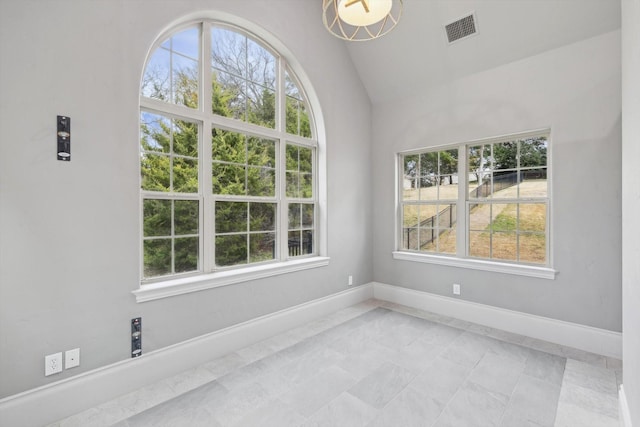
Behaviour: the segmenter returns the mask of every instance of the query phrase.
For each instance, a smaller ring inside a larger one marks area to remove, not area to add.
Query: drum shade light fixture
[[[362,41],[371,40],[383,36],[392,30],[398,23],[402,13],[402,0],[323,0],[323,22],[326,28],[335,36],[348,41]]]

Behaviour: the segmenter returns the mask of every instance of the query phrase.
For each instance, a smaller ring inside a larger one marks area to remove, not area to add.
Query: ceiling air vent
[[[477,32],[475,18],[475,14],[471,14],[444,26],[446,30],[448,40],[449,44],[459,40],[474,34]]]

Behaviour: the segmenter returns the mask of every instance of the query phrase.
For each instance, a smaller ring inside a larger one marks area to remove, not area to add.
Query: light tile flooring
[[[209,426],[332,426],[391,426],[480,427],[484,426],[527,427],[555,426],[562,427],[618,426],[617,393],[623,364],[617,360],[394,304],[371,300],[343,310],[134,392],[51,425],[51,427],[92,426]]]

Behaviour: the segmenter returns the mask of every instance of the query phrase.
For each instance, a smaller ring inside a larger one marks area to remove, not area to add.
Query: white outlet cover
[[[80,365],[80,350],[81,349],[77,348],[75,349],[69,350],[65,352],[65,369],[76,367]]]
[[[51,354],[52,355],[45,356],[45,376],[56,374],[62,372],[63,368],[62,352]]]

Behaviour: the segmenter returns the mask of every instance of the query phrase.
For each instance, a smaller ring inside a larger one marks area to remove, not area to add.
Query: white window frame
[[[139,114],[144,111],[169,117],[198,122],[198,144],[199,184],[197,193],[161,193],[140,190],[140,288],[133,291],[137,302],[142,302],[304,270],[328,265],[330,259],[327,255],[326,206],[326,154],[323,146],[324,136],[322,117],[313,113],[318,109],[317,97],[310,98],[310,85],[299,65],[283,45],[278,46],[278,42],[269,43],[257,34],[265,34],[263,30],[238,18],[236,23],[233,17],[225,16],[225,20],[210,18],[194,20],[173,28],[159,37],[149,51],[149,58],[162,43],[173,35],[189,27],[198,26],[203,36],[200,41],[201,57],[199,68],[199,104],[196,110],[177,104],[140,96]],[[265,201],[277,204],[276,223],[276,233],[279,244],[276,248],[276,259],[265,262],[214,268],[214,221],[204,218],[214,218],[214,200],[248,202],[248,196],[224,196],[212,194],[212,145],[208,142],[213,127],[244,134],[273,139],[276,143],[276,196],[249,200],[255,202]],[[204,95],[205,87],[211,87],[210,65],[203,53],[211,50],[210,30],[214,26],[223,26],[239,33],[260,44],[274,55],[276,66],[276,123],[273,129],[226,117],[211,114],[211,98]],[[144,198],[188,199],[200,201],[199,233],[200,237],[199,271],[147,279],[143,279],[143,229],[142,225],[143,203]],[[286,197],[286,161],[285,148],[287,143],[312,148],[313,185],[313,198],[295,199]],[[314,213],[313,253],[289,258],[287,244],[289,203],[311,203],[315,206]],[[313,136],[309,138],[286,133],[286,117],[285,68],[305,99]]]
[[[493,272],[554,280],[558,272],[553,267],[552,205],[552,155],[551,130],[547,128],[518,133],[457,143],[427,147],[399,152],[396,155],[396,221],[395,234],[396,250],[392,252],[393,258],[399,260],[441,265]],[[546,265],[535,265],[518,262],[474,258],[469,256],[469,204],[474,202],[468,199],[469,190],[467,149],[471,146],[501,143],[541,135],[546,136],[548,141],[547,152],[547,195],[546,199],[547,213],[546,242]],[[458,187],[457,213],[456,254],[452,255],[403,250],[403,206],[402,202],[404,169],[403,156],[407,155],[448,150],[458,148]]]

